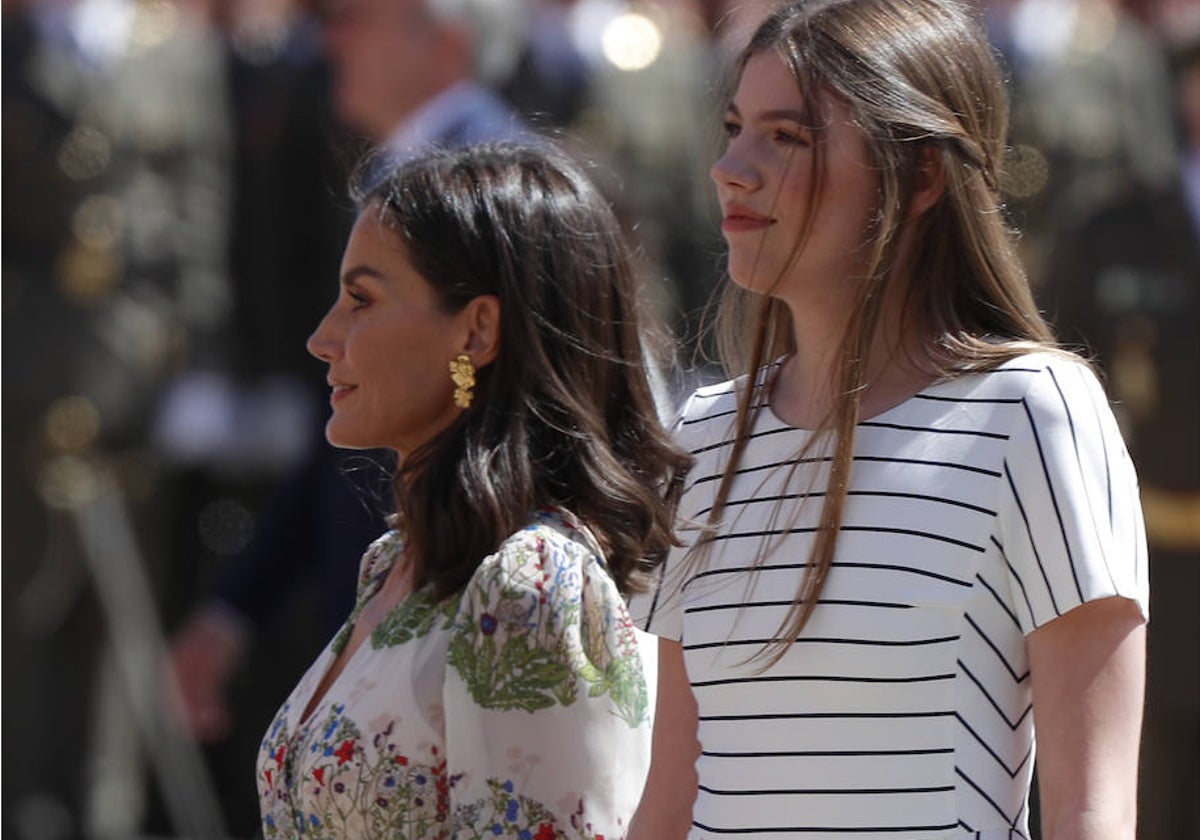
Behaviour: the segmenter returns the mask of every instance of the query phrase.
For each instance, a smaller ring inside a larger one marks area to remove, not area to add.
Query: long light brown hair
[[[757,656],[767,668],[781,657],[812,616],[831,567],[844,514],[868,356],[877,336],[882,301],[890,283],[900,282],[895,268],[902,235],[912,226],[913,253],[903,300],[903,323],[926,337],[920,357],[908,362],[939,379],[992,368],[1035,347],[1054,348],[1054,337],[1037,309],[1003,214],[1000,180],[1007,128],[1007,104],[1002,76],[982,28],[966,7],[954,0],[801,0],[780,6],[759,26],[735,63],[728,90],[730,99],[749,58],[772,51],[781,56],[804,97],[805,121],[817,131],[806,225],[796,241],[792,259],[803,249],[807,226],[820,210],[824,170],[820,127],[828,123],[820,91],[847,103],[879,176],[877,209],[868,235],[866,270],[861,280],[846,283],[853,302],[831,381],[839,398],[794,462],[788,482],[813,446],[827,446],[833,460],[815,541],[796,598],[772,640]],[[739,390],[733,445],[706,524],[691,558],[700,563],[723,516],[733,482],[756,419],[768,400],[769,378],[758,374],[765,364],[796,350],[791,313],[781,300],[727,283],[716,326],[721,361],[730,377],[745,377],[746,386]],[[919,215],[909,211],[922,166],[940,166],[945,190],[934,205]],[[763,542],[756,561],[759,565],[771,551],[771,543]]]

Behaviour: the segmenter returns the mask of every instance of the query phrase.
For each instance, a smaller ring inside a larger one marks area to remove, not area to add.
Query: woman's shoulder
[[[674,431],[677,436],[707,438],[714,436],[731,425],[737,413],[739,399],[749,381],[749,376],[742,376],[732,379],[703,385],[692,392],[678,413],[674,425]]]
[[[1092,394],[1103,391],[1093,369],[1084,359],[1070,352],[1053,349],[1032,348],[1027,351],[1019,353],[986,370],[966,372],[936,384],[928,391],[942,396],[1012,402],[1043,401],[1049,391],[1064,395],[1082,389]]]
[[[473,576],[472,583],[477,585],[487,580],[493,586],[542,589],[565,574],[572,575],[582,574],[592,564],[604,567],[603,555],[594,537],[571,512],[561,508],[546,508],[536,512],[526,525],[506,538],[494,553],[485,558]]]
[[[366,549],[360,561],[357,588],[357,596],[361,599],[365,593],[384,578],[402,554],[406,543],[403,533],[394,529],[387,531],[373,541]]]

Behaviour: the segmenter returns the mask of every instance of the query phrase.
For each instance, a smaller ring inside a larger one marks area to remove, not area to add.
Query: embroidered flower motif
[[[385,713],[361,701],[325,704],[316,718],[289,734],[287,706],[277,715],[259,753],[259,783],[263,798],[264,840],[315,840],[362,835],[364,825],[372,837],[412,840],[497,837],[503,840],[601,840],[576,792],[560,798],[556,785],[522,794],[545,745],[528,741],[527,714],[514,716],[512,731],[499,720],[506,739],[497,743],[499,767],[447,766],[445,743],[431,744],[422,720],[452,729],[451,704],[467,702],[498,711],[580,706],[596,701],[634,727],[646,726],[644,676],[633,625],[592,549],[572,531],[567,515],[552,513],[541,516],[533,528],[502,550],[499,563],[484,565],[462,596],[435,603],[429,598],[412,600],[409,610],[392,614],[370,645],[383,656],[405,662],[418,650],[383,650],[405,647],[432,633],[450,642],[449,664],[466,682],[467,696],[437,697],[425,717],[412,716],[422,734],[416,735],[405,715]],[[374,573],[386,572],[396,548],[383,544],[375,548]],[[375,715],[361,727],[357,715]],[[381,580],[373,578],[368,591],[373,594]],[[539,719],[530,720],[536,742]]]
[[[348,762],[353,758],[355,741],[352,739],[346,739],[334,753],[338,760],[339,767]]]

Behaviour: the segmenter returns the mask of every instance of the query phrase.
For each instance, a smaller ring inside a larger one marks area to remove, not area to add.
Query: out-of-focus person
[[[1136,188],[1098,208],[1059,241],[1041,295],[1064,340],[1080,343],[1094,352],[1105,371],[1125,437],[1138,467],[1151,563],[1150,585],[1156,615],[1148,627],[1148,684],[1141,770],[1139,837],[1148,838],[1200,837],[1200,707],[1200,614],[1194,605],[1200,586],[1200,356],[1200,32],[1195,42],[1179,51],[1175,89],[1185,151],[1173,181],[1160,189]]]
[[[326,47],[332,73],[332,107],[337,119],[376,152],[372,166],[376,176],[410,156],[433,147],[449,147],[525,135],[532,131],[492,89],[487,80],[503,78],[519,55],[522,13],[520,3],[507,0],[339,0],[326,8]],[[323,597],[321,627],[330,633],[339,626],[354,604],[354,562],[383,526],[380,480],[385,456],[340,456],[324,443],[318,423],[313,423],[303,463],[282,481],[260,517],[260,525],[246,549],[232,559],[205,600],[186,619],[172,641],[171,664],[182,690],[181,719],[197,739],[211,743],[226,738],[235,719],[228,703],[228,686],[243,662],[249,642],[264,630],[306,575],[319,581]],[[345,472],[364,463],[362,477],[351,483]],[[336,190],[330,189],[329,203],[337,202]]]
[[[1009,74],[1013,103],[1010,140],[1004,183],[1008,211],[1022,232],[1022,256],[1035,288],[1047,278],[1047,265],[1057,237],[1102,205],[1134,186],[1160,188],[1174,178],[1177,147],[1172,116],[1170,79],[1163,52],[1150,31],[1115,0],[977,0],[983,8],[991,40],[1002,52]]]
[[[164,515],[158,492],[163,474],[149,444],[150,424],[165,385],[179,370],[221,365],[231,295],[225,270],[230,172],[228,115],[218,39],[187,4],[163,0],[50,0],[3,5],[3,337],[4,673],[9,686],[4,705],[6,773],[2,809],[5,836],[39,838],[102,834],[121,825],[144,804],[139,792],[123,787],[123,768],[96,764],[106,742],[132,734],[106,723],[105,711],[128,705],[110,634],[112,611],[128,605],[106,603],[96,577],[118,572],[98,565],[80,533],[77,515],[94,500],[95,481],[112,488],[142,541],[152,545]],[[155,561],[128,569],[155,589],[170,572],[166,562]]]

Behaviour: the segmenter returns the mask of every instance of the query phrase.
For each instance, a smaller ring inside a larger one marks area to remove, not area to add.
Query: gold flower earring
[[[468,355],[463,353],[449,363],[452,381],[455,385],[454,400],[457,406],[464,409],[469,407],[473,398],[472,389],[476,382],[476,369]]]

